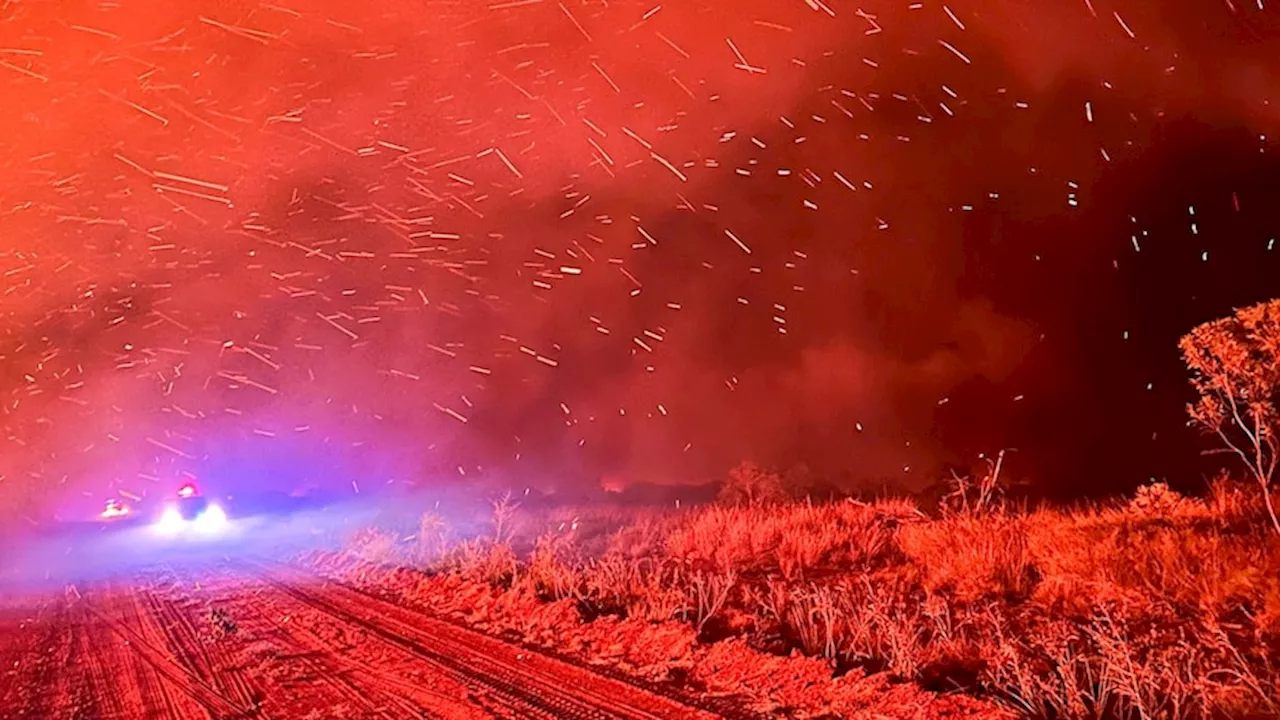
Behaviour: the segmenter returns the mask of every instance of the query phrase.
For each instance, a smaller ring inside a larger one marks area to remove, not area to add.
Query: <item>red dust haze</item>
[[[169,489],[183,476],[226,487],[354,486],[500,474],[515,483],[547,487],[610,475],[661,482],[703,479],[743,456],[781,464],[803,459],[824,472],[924,482],[950,454],[1005,441],[1018,410],[1070,375],[1053,356],[1026,370],[1047,328],[1027,306],[987,297],[1008,283],[1068,302],[1130,246],[1128,225],[1079,219],[1069,251],[1041,242],[1059,213],[1087,218],[1095,184],[1149,150],[1162,117],[1187,115],[1264,134],[1275,115],[1264,93],[1277,79],[1262,50],[1275,33],[1274,13],[1238,3],[1206,10],[1174,3],[866,2],[374,2],[0,2],[0,7],[0,266],[3,290],[1,503],[34,514],[46,502]],[[1031,219],[1000,240],[1000,260],[980,268],[962,217],[975,208],[998,214],[1014,207]],[[962,405],[951,393],[979,387]]]

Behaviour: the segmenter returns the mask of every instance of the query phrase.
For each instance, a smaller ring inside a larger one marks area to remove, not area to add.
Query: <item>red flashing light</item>
[[[196,487],[192,484],[187,484],[178,489],[178,496],[182,498],[188,498],[194,496],[196,493]]]

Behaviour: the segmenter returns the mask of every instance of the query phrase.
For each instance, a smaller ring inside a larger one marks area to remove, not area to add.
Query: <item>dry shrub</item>
[[[1200,628],[1183,624],[1165,625],[1128,621],[1102,608],[1085,623],[1055,619],[1029,627],[1013,624],[999,613],[988,614],[987,641],[979,646],[986,664],[983,681],[1021,711],[1035,717],[1166,718],[1170,720],[1188,720],[1219,715],[1255,717],[1278,709],[1273,673],[1270,688],[1255,670],[1260,664],[1246,660],[1237,647],[1224,636],[1213,637]]]
[[[701,635],[708,623],[723,611],[728,600],[737,583],[737,574],[731,570],[723,573],[696,571],[691,573],[686,586],[689,597],[689,618],[693,623],[696,632]]]
[[[1223,535],[1214,531],[1189,532],[1165,526],[1147,526],[1136,529],[1135,536],[1116,536],[1121,552],[1127,551],[1127,562],[1115,563],[1113,576],[1122,584],[1144,590],[1148,595],[1187,609],[1193,609],[1217,615],[1242,605],[1256,611],[1260,603],[1255,591],[1263,588],[1268,574],[1274,577],[1280,566],[1267,557],[1266,545],[1257,543],[1253,538]]]
[[[1184,614],[1221,615],[1241,608],[1252,614],[1264,612],[1280,575],[1280,544],[1273,541],[1264,530],[1253,527],[1239,533],[1196,517],[1149,518],[1113,510],[1082,510],[1071,513],[1044,511],[1029,519],[1031,554],[1044,579],[1036,597],[1047,604],[1060,604],[1074,612],[1087,612],[1099,603],[1111,601],[1139,612],[1149,611],[1156,605],[1168,606]]]
[[[493,537],[494,541],[499,544],[509,544],[517,531],[517,512],[520,506],[519,502],[514,500],[509,491],[491,501],[492,511]]]
[[[608,661],[648,680],[667,680],[677,671],[687,672],[693,665],[697,655],[695,631],[687,624],[670,622],[652,623],[630,618],[603,617],[587,626],[578,638],[575,651],[588,655],[596,662]]]
[[[925,590],[931,593],[947,591],[963,602],[989,597],[1015,599],[1026,598],[1035,587],[1039,574],[1032,560],[1025,517],[1000,514],[983,517],[954,516],[927,523],[911,524],[900,529],[898,540],[904,552],[921,571]]]
[[[758,606],[766,621],[781,634],[794,640],[795,645],[807,655],[834,661],[838,658],[841,650],[836,604],[831,588],[814,586],[794,588],[783,582],[773,581],[754,594],[752,599]]]
[[[526,565],[525,576],[537,596],[550,601],[558,601],[579,596],[580,577],[573,563],[573,550],[567,538],[563,536],[545,535],[538,539]]]
[[[526,587],[519,587],[494,595],[486,607],[479,607],[472,612],[483,612],[487,617],[489,625],[500,631],[513,631],[526,641],[546,645],[557,645],[572,635],[582,620],[574,602],[570,600],[543,602]]]
[[[679,575],[679,571],[674,568],[663,566],[642,575],[645,585],[640,591],[629,598],[625,609],[627,617],[656,622],[668,621],[678,616],[687,617],[689,612],[688,599],[689,594],[679,583],[668,579]]]
[[[1205,651],[1195,644],[1184,642],[1147,642],[1132,636],[1132,631],[1104,612],[1099,614],[1085,630],[1097,654],[1092,664],[1098,667],[1096,684],[1107,689],[1118,714],[1145,718],[1158,717],[1175,719],[1203,717],[1208,714],[1206,701],[1214,692],[1213,682],[1205,676],[1203,665]]]
[[[398,537],[393,533],[375,528],[365,528],[355,532],[348,542],[348,552],[355,557],[364,561],[377,564],[385,564],[391,562],[396,552]]]
[[[509,587],[517,575],[519,563],[516,554],[509,544],[495,542],[485,539],[478,539],[469,541],[462,541],[448,551],[440,560],[440,566],[447,572],[455,573],[466,579],[477,582],[483,582],[499,586]]]
[[[609,555],[603,558],[591,561],[583,570],[584,596],[598,614],[611,614],[653,622],[663,622],[686,616],[689,610],[689,598],[683,578],[683,571],[679,566],[647,560],[633,560],[617,555]]]
[[[418,562],[425,565],[434,562],[440,558],[447,550],[450,531],[449,525],[442,515],[434,512],[426,512],[420,517],[418,531],[415,539],[417,543]]]
[[[1102,685],[1086,655],[1085,641],[1079,624],[1060,620],[1041,622],[1025,628],[1013,628],[1001,612],[989,611],[980,615],[980,631],[986,639],[975,646],[984,666],[983,683],[1016,709],[1032,717],[1062,717],[1073,718],[1102,717],[1111,702],[1108,688]]]
[[[583,582],[583,594],[594,602],[597,609],[601,614],[619,615],[626,613],[634,599],[656,590],[665,584],[652,579],[652,573],[644,571],[651,563],[633,560],[616,554],[609,554],[602,558],[590,560],[581,571]],[[655,619],[671,619],[674,615]]]
[[[915,679],[927,660],[925,649],[925,625],[921,619],[921,604],[909,601],[909,588],[886,582],[878,582],[865,575],[860,581],[842,587],[840,612],[847,637],[845,655],[854,660],[864,659],[878,662],[895,677],[906,680]]]
[[[914,680],[925,665],[934,660],[924,646],[931,637],[929,623],[922,618],[923,608],[907,575],[892,576],[882,573],[826,584],[810,583],[799,587],[777,580],[753,591],[750,597],[766,625],[773,628],[807,655],[827,659],[834,667],[859,667],[873,671],[888,671],[895,679]]]
[[[644,512],[632,521],[617,529],[610,535],[603,555],[632,558],[652,558],[665,554],[665,542],[675,521],[671,516]]]
[[[991,703],[961,696],[929,693],[912,684],[894,682],[887,674],[866,674],[855,670],[833,679],[829,663],[813,658],[771,656],[753,649],[739,638],[710,645],[690,674],[693,679],[704,684],[714,693],[730,693],[748,699],[752,709],[771,717],[865,718],[869,720],[936,720],[950,717],[989,720],[1010,720],[1013,714]]]
[[[730,505],[758,506],[785,502],[789,496],[783,476],[762,468],[750,461],[744,461],[730,470],[719,492],[718,501]]]
[[[1280,540],[1258,522],[1262,502],[1222,480],[1205,501],[1186,498],[1160,485],[1149,486],[1125,504],[1027,512],[1011,510],[991,500],[999,495],[981,486],[931,520],[907,502],[716,506],[645,517],[584,549],[575,513],[537,540],[526,556],[489,537],[455,545],[437,563],[445,571],[419,583],[419,592],[451,600],[426,603],[480,625],[659,679],[681,670],[712,685],[753,696],[761,707],[847,716],[930,717],[950,711],[921,688],[961,691],[997,699],[1007,707],[1032,717],[1144,720],[1280,714]],[[395,536],[371,531],[353,540],[353,553],[380,563],[395,555]],[[385,569],[356,573],[364,582],[409,582]],[[954,700],[956,712],[992,712],[977,700]],[[895,706],[897,692],[916,705]],[[331,572],[352,572],[342,563]]]
[[[763,560],[776,546],[777,536],[764,527],[756,526],[754,522],[769,523],[771,513],[767,510],[744,508],[722,508],[716,507],[697,513],[669,533],[665,542],[667,555],[682,561],[707,563],[723,569],[734,568],[746,568],[763,564]],[[769,528],[777,527],[775,522],[769,524]]]
[[[694,678],[704,683],[714,691],[739,693],[752,698],[757,709],[765,712],[805,706],[811,699],[804,694],[819,692],[831,678],[830,666],[822,660],[774,657],[760,654],[749,647],[740,638],[713,644],[705,659],[694,671]]]
[[[518,547],[535,544],[538,538],[545,536],[571,537],[576,550],[584,555],[597,557],[615,551],[614,538],[619,532],[625,532],[630,536],[629,545],[640,541],[638,530],[647,526],[657,527],[665,520],[665,512],[651,508],[629,508],[612,505],[582,507],[554,507],[538,509],[519,508],[512,544]],[[651,548],[640,547],[635,556],[645,556]],[[660,540],[662,532],[655,530],[649,540]]]
[[[1194,499],[1185,497],[1162,482],[1154,482],[1138,487],[1128,506],[1128,510],[1137,515],[1148,518],[1174,518],[1203,514],[1206,509],[1204,504]]]
[[[943,484],[947,489],[946,495],[940,500],[939,509],[944,517],[964,516],[972,517],[1004,512],[1007,507],[1005,497],[1005,482],[1001,476],[1004,466],[1006,451],[1002,450],[993,458],[984,458],[986,467],[981,476],[975,480],[967,475],[961,476],[953,471],[950,478],[945,479]]]
[[[1210,481],[1208,495],[1205,503],[1210,515],[1226,525],[1231,526],[1255,522],[1264,515],[1265,511],[1261,498],[1247,483],[1240,482],[1226,473],[1221,473]]]
[[[900,521],[897,507],[891,508],[892,514],[878,511],[878,507],[847,502],[827,505],[797,504],[767,507],[713,507],[689,515],[666,536],[665,546],[667,555],[685,562],[708,563],[723,571],[780,571],[787,579],[794,579],[816,570],[835,567],[870,566],[885,562],[894,551],[892,530]]]

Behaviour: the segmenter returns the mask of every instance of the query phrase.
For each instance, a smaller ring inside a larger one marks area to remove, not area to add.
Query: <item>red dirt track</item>
[[[336,718],[535,718],[655,720],[662,718],[700,719],[720,716],[421,614],[287,567],[236,565],[191,571],[155,570],[130,580],[68,588],[64,595],[7,599],[0,615],[0,717],[41,719]]]

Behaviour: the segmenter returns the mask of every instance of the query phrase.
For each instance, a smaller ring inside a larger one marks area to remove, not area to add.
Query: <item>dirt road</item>
[[[182,570],[163,566],[124,580],[69,586],[63,594],[4,599],[0,605],[0,716],[3,720],[249,718],[327,719],[332,718],[529,718],[654,720],[664,718],[700,720],[718,715],[458,627],[285,566],[237,563]]]

